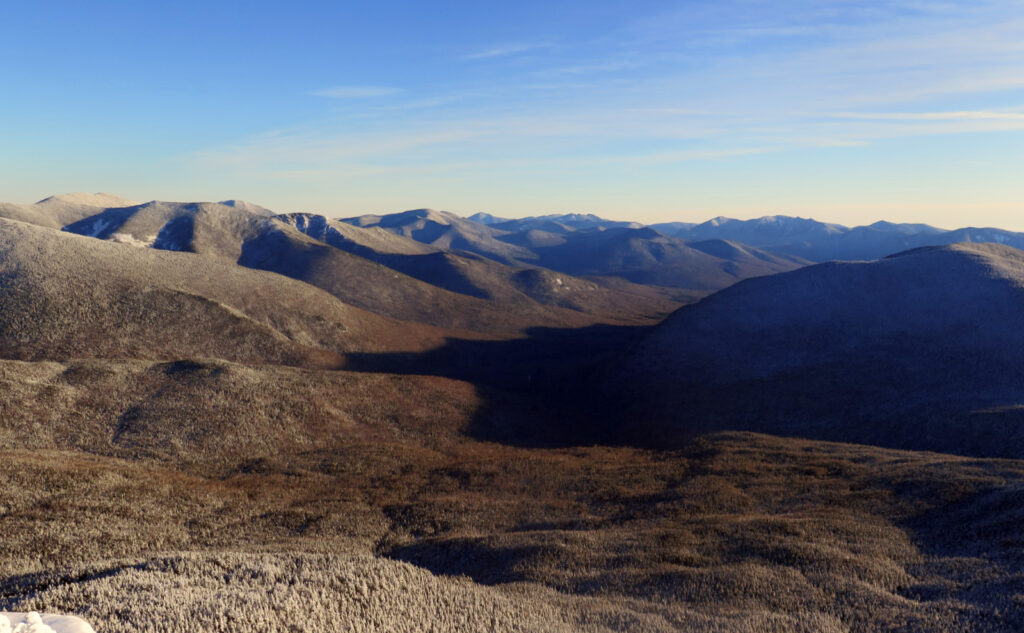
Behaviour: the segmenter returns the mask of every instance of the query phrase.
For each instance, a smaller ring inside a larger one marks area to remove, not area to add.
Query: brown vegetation
[[[821,630],[1011,630],[1021,618],[1004,586],[1017,582],[1014,517],[997,518],[1024,483],[1024,467],[1017,462],[980,460],[750,435],[711,436],[680,452],[612,448],[521,448],[471,440],[463,432],[482,406],[477,388],[447,379],[249,367],[220,362],[165,363],[90,361],[75,364],[4,362],[3,513],[4,608],[74,611],[122,631],[154,620],[172,631],[196,617],[213,625],[229,614],[238,630],[284,630],[299,606],[312,610],[314,621],[348,613],[355,630],[393,630],[385,617],[472,600],[465,620],[437,621],[438,630],[463,630],[484,613],[500,613],[498,630],[668,631],[691,628],[730,631]],[[376,598],[345,598],[336,592],[373,573]],[[375,554],[412,563],[440,577],[421,574],[368,556]],[[509,398],[505,415],[532,416],[528,402]],[[125,599],[130,592],[160,593],[162,587],[178,587],[160,599]],[[252,592],[265,583],[283,589],[256,598]],[[293,595],[288,573],[304,579]]]
[[[364,442],[349,432],[342,449],[256,454],[229,476],[184,475],[148,460],[131,462],[76,453],[6,451],[1,470],[4,494],[2,608],[73,611],[121,631],[153,622],[176,631],[199,619],[213,630],[286,630],[299,608],[310,611],[313,623],[343,614],[354,630],[406,630],[389,618],[419,612],[440,631],[476,630],[485,614],[497,616],[496,630],[668,631],[689,629],[735,631],[1014,630],[1023,616],[1007,588],[1020,581],[1016,558],[999,554],[1016,532],[1012,517],[979,534],[952,519],[928,526],[951,507],[992,516],[987,505],[1021,487],[1024,470],[1018,463],[977,460],[747,435],[710,436],[682,454],[621,448],[520,449],[463,440],[453,433],[430,449],[420,441]],[[371,557],[374,552],[427,568],[438,577]],[[387,429],[390,416],[386,405],[370,427]],[[368,590],[351,596],[342,590],[362,583]]]

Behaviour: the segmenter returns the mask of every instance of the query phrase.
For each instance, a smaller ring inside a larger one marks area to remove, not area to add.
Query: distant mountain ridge
[[[768,216],[759,219],[741,220],[719,217],[697,225],[687,226],[676,223],[654,224],[653,228],[684,239],[723,239],[736,241],[777,253],[782,253],[820,262],[834,260],[857,261],[872,260],[903,251],[924,246],[937,246],[963,242],[993,242],[1024,249],[1024,234],[996,228],[977,228],[973,227],[947,230],[925,224],[897,223],[879,221],[866,226],[850,227],[803,218],[784,216]]]
[[[716,240],[738,243],[777,255],[815,262],[872,260],[913,248],[965,242],[993,242],[1024,249],[1024,233],[992,227],[967,227],[948,230],[921,223],[895,223],[882,220],[868,225],[851,227],[807,218],[779,215],[743,220],[719,216],[701,223],[666,222],[647,225],[630,221],[609,220],[590,213],[559,213],[512,219],[479,212],[465,218],[449,212],[424,208],[383,215],[367,215],[330,221],[366,228],[378,228],[439,249],[470,251],[512,266],[528,265],[553,266],[534,250],[549,249],[564,244],[565,235],[622,228],[633,229],[651,228],[666,236],[689,242]],[[90,209],[107,209],[110,217],[129,212],[115,210],[166,203],[151,202],[142,204],[108,193],[72,193],[52,196],[31,205],[0,204],[0,216],[61,229],[96,213]],[[273,218],[276,212],[249,202],[231,199],[212,204],[233,208],[258,218]],[[76,226],[72,232],[84,232],[83,226]],[[692,284],[684,279],[675,286]],[[751,275],[740,271],[739,278]],[[697,283],[697,287],[717,285]]]
[[[486,332],[502,320],[511,330],[532,325],[579,324],[577,315],[558,312],[564,310],[612,319],[667,313],[677,301],[691,301],[744,279],[790,271],[816,261],[876,259],[913,248],[959,242],[993,242],[1024,248],[1024,234],[989,228],[948,231],[923,224],[899,224],[883,221],[855,228],[803,218],[772,216],[747,221],[720,217],[698,224],[678,222],[646,226],[633,222],[607,220],[590,213],[569,213],[510,219],[479,212],[467,219],[445,211],[422,209],[336,220],[312,213],[276,214],[265,207],[239,200],[187,203],[153,201],[142,204],[106,193],[54,195],[31,205],[0,204],[0,216],[138,247],[194,252],[244,266],[281,273],[324,289],[348,303],[389,317]]]
[[[484,255],[499,262],[514,265],[532,259],[533,255],[526,249],[513,244],[504,243],[495,238],[504,232],[487,225],[477,223],[448,212],[429,209],[419,209],[384,215],[367,215],[345,219],[341,221],[363,228],[379,228],[440,249],[458,249]]]
[[[527,230],[546,225],[562,225],[570,229],[626,227],[633,228],[641,228],[642,224],[637,222],[608,220],[589,213],[575,213],[551,214],[515,219],[497,217],[487,213],[477,213],[466,218],[472,221],[512,232]]]
[[[699,295],[728,286],[741,279],[795,269],[809,262],[801,258],[771,253],[747,246],[740,248],[716,248],[709,245],[701,246],[636,223],[605,220],[591,214],[563,214],[508,220],[484,214],[473,215],[483,223],[442,211],[421,209],[381,216],[373,215],[341,220],[355,226],[380,228],[435,247],[471,252],[499,262],[517,266],[537,266],[576,276],[622,279],[632,283],[684,290]]]
[[[592,214],[553,214],[513,219],[503,218],[485,213],[476,213],[464,219],[445,212],[433,212],[471,222],[491,230],[491,236],[503,242],[528,249],[553,247],[562,244],[564,236],[575,233],[616,228],[653,229],[666,236],[689,242],[720,240],[738,243],[780,256],[787,256],[813,262],[874,260],[899,252],[923,246],[936,246],[964,242],[993,242],[1024,249],[1024,233],[989,227],[970,227],[948,230],[921,223],[895,223],[883,220],[867,225],[853,227],[806,218],[778,215],[742,220],[719,216],[701,223],[669,222],[646,225],[636,222],[607,220]],[[522,258],[523,254],[475,245],[469,249],[489,257]],[[539,257],[531,261],[546,267],[552,267]],[[391,214],[390,218],[399,226],[401,214]]]
[[[701,223],[681,222],[666,222],[646,225],[665,235],[689,241],[720,240],[740,243],[777,254],[797,257],[816,262],[836,260],[845,261],[859,261],[872,260],[917,247],[946,245],[962,242],[989,242],[1024,248],[1024,233],[992,227],[970,227],[948,230],[921,223],[897,223],[881,220],[868,225],[853,227],[794,216],[774,215],[746,220],[742,220],[719,216]],[[638,228],[646,226],[638,223],[609,221],[587,214],[544,215],[512,220],[479,213],[468,218],[494,228],[514,232],[535,231],[533,235],[517,237],[518,243],[551,241],[551,234],[563,234],[581,227],[572,225],[572,218],[587,218],[583,223],[589,227],[628,226]]]

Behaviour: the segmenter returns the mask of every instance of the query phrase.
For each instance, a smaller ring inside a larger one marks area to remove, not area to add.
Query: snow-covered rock
[[[73,616],[42,614],[34,612],[23,613],[0,612],[0,633],[95,633],[94,629],[85,621]]]

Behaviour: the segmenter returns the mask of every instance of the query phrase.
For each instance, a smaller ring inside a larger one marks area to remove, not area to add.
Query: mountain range
[[[425,243],[452,244],[499,261],[529,263],[570,273],[618,276],[649,282],[654,268],[656,283],[679,288],[722,288],[724,282],[708,272],[715,264],[734,280],[768,274],[812,262],[838,261],[868,261],[913,248],[968,242],[992,242],[1024,249],[1024,234],[996,228],[967,227],[948,231],[925,224],[878,222],[869,225],[853,227],[790,216],[768,216],[747,221],[720,217],[701,223],[675,222],[650,224],[606,220],[591,214],[562,214],[510,219],[479,213],[464,219],[449,213],[423,209],[385,216],[363,216],[342,221],[362,226],[377,226]],[[687,258],[693,261],[689,273],[668,274],[659,266]],[[700,259],[690,248],[725,261],[698,263]],[[704,273],[691,272],[703,268]]]
[[[868,225],[849,228],[841,225],[794,217],[780,216],[769,216],[758,219],[740,220],[719,217],[700,224],[693,225],[673,223],[651,225],[656,229],[670,235],[690,240],[715,239],[734,240],[776,253],[799,257],[818,262],[833,260],[867,261],[917,247],[945,245],[961,242],[994,242],[1024,249],[1024,234],[993,228],[965,228],[946,230],[923,224],[901,224],[881,221]]]
[[[718,217],[701,223],[683,222],[654,223],[648,226],[664,235],[692,242],[719,240],[735,242],[776,254],[818,262],[834,260],[861,261],[872,260],[912,248],[967,242],[994,242],[1024,249],[1024,234],[991,227],[985,228],[969,227],[952,230],[941,229],[926,224],[898,223],[879,221],[869,225],[852,227],[805,218],[776,215],[747,220]],[[634,222],[613,222],[588,214],[569,214],[540,216],[521,219],[505,219],[477,213],[469,219],[515,234],[537,230],[536,239],[553,240],[548,233],[562,234],[573,231],[619,227],[639,229],[645,226]]]
[[[507,264],[539,267],[593,279],[599,283],[610,278],[678,290],[672,296],[698,296],[748,277],[795,269],[809,262],[800,258],[771,254],[755,248],[713,241],[692,243],[634,223],[610,222],[591,215],[561,215],[510,221],[491,218],[487,225],[446,212],[422,209],[384,216],[364,216],[342,220],[355,226],[380,228],[432,246],[467,251]]]
[[[244,201],[141,203],[106,194],[67,194],[24,205],[0,206],[0,612],[73,613],[110,632],[220,630],[237,632],[350,629],[354,631],[669,632],[1021,631],[1023,450],[1024,252],[1012,247],[1013,234],[881,223],[853,229],[792,218],[644,226],[577,213],[516,220],[421,210],[340,220],[313,213],[278,213]],[[813,261],[828,254],[890,250],[868,261]],[[960,235],[972,242],[918,246],[915,240],[951,240]],[[972,241],[990,235],[1006,244]]]
[[[509,332],[531,327],[579,326],[596,322],[630,321],[666,313],[679,304],[671,294],[625,282],[610,289],[591,281],[522,266],[510,266],[464,252],[425,246],[416,241],[378,229],[356,227],[310,214],[273,215],[249,203],[188,203],[152,202],[138,205],[126,200],[108,208],[93,205],[114,200],[113,196],[73,195],[48,199],[29,206],[0,206],[0,216],[113,242],[159,250],[191,252],[226,263],[275,272],[320,288],[349,304],[389,317],[443,327],[481,332]]]

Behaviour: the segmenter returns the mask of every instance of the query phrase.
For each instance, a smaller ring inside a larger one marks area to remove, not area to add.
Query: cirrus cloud
[[[310,95],[314,96],[339,99],[357,99],[378,97],[394,95],[403,91],[401,89],[387,86],[337,86],[311,92]]]

